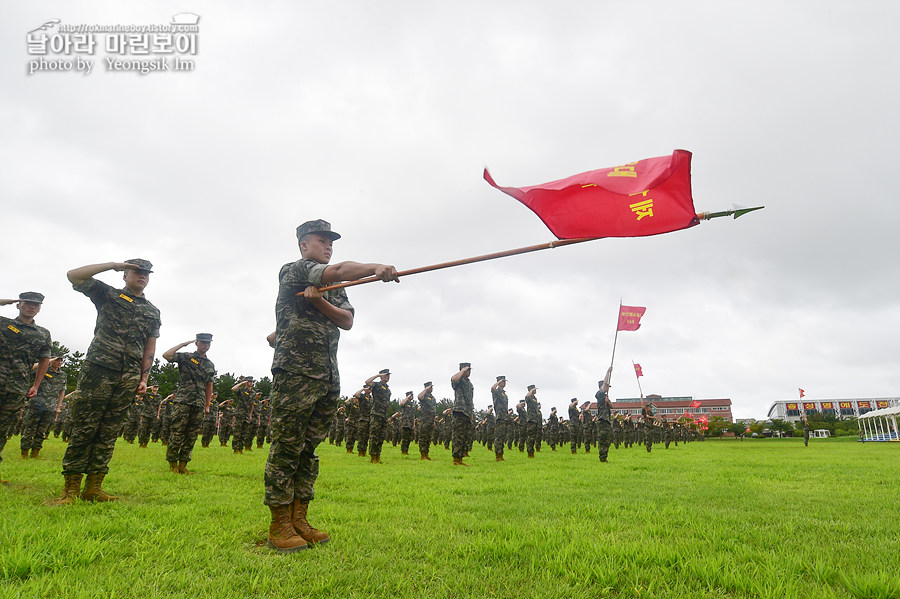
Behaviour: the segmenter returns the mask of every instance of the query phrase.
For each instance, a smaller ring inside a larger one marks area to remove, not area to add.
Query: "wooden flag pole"
[[[617,314],[616,326],[616,330],[614,338],[614,344],[612,352],[612,356],[610,366],[611,369],[614,364],[614,359],[616,346],[617,342],[618,326],[619,318],[621,314],[622,302],[620,297],[620,305],[619,310]]]
[[[632,363],[634,367],[635,365],[635,372],[637,383],[639,387],[640,394],[642,402],[644,397],[643,394],[640,382],[640,378],[637,373],[636,365],[635,364],[632,359]]]
[[[579,238],[556,240],[550,242],[488,254],[433,265],[420,267],[398,272],[401,277],[473,263],[542,250],[555,248],[598,239],[594,237]],[[321,292],[374,282],[380,279],[372,276],[357,280],[333,284],[320,288]],[[302,295],[301,291],[296,295]]]

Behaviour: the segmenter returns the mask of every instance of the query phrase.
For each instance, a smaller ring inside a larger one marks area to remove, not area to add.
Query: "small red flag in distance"
[[[801,399],[802,398],[805,396],[805,391],[801,388],[797,388],[799,389],[799,394]]]
[[[640,327],[640,320],[646,311],[646,307],[637,307],[620,305],[620,312],[618,320],[617,331],[637,331]]]
[[[700,407],[701,404],[699,400],[693,400],[689,405],[689,407],[694,408]]]
[[[635,372],[637,377],[639,377],[643,376],[641,365],[635,363],[634,366]]]
[[[586,172],[543,184],[519,188],[498,186],[485,168],[484,177],[489,184],[516,199],[532,210],[559,239],[614,237],[633,237],[655,235],[687,228],[699,224],[692,198],[690,169],[691,153],[685,150],[675,150],[672,155],[641,160],[624,165]]]

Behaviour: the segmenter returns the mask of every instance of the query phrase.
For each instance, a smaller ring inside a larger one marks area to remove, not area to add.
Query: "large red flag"
[[[485,168],[484,177],[489,184],[520,201],[533,211],[559,239],[590,237],[630,237],[654,235],[683,229],[699,224],[691,194],[690,166],[691,153],[685,150],[675,150],[672,155],[641,160],[620,166],[591,171],[540,185],[519,188],[498,186]]]
[[[640,327],[640,320],[646,311],[646,307],[638,307],[621,305],[618,322],[617,331],[637,331]]]

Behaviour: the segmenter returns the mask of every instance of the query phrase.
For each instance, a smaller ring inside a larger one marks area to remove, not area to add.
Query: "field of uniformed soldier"
[[[43,445],[52,424],[58,408],[63,403],[66,387],[66,373],[60,370],[64,358],[57,356],[51,358],[47,371],[36,395],[27,402],[23,419],[22,435],[20,441],[22,457],[38,458]],[[34,364],[34,371],[39,365]]]
[[[418,408],[419,427],[418,430],[418,442],[421,460],[431,460],[429,455],[431,446],[435,440],[436,400],[432,393],[433,389],[433,385],[431,381],[426,381],[423,386],[423,390],[418,394],[417,399],[419,403]]]
[[[204,415],[209,413],[216,373],[214,365],[207,356],[212,340],[212,335],[208,333],[198,333],[195,338],[181,343],[163,352],[163,358],[168,362],[177,364],[180,376],[177,388],[173,398],[169,440],[166,455],[166,459],[172,472],[180,474],[192,474],[186,467],[191,460],[193,449],[200,431]],[[196,350],[190,353],[178,351],[191,344],[195,344]]]

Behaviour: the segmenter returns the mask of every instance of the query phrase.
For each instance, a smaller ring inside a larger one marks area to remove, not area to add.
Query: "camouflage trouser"
[[[231,415],[220,420],[218,432],[218,437],[221,445],[227,446],[229,440],[231,436],[233,427]]]
[[[541,450],[544,434],[542,426],[539,424],[537,424],[536,439],[536,450],[539,451]]]
[[[413,427],[403,427],[400,434],[401,452],[408,452],[411,443],[413,439]]]
[[[201,425],[201,443],[204,447],[209,445],[215,435],[216,429],[216,417],[212,414],[206,414]]]
[[[370,423],[368,418],[365,419],[361,418],[357,421],[356,434],[357,447],[358,451],[366,452],[369,438]]]
[[[170,418],[170,433],[166,456],[166,460],[170,462],[189,462],[201,426],[204,414],[204,407],[182,403],[172,403]]]
[[[537,439],[539,424],[534,422],[526,422],[525,433],[526,444],[528,453],[534,453]]]
[[[494,443],[493,447],[496,456],[503,456],[504,452],[504,447],[508,433],[509,420],[497,420],[495,425],[494,436]]]
[[[432,439],[434,426],[433,422],[433,418],[427,418],[420,422],[418,433],[418,442],[420,454],[428,455]]]
[[[270,427],[272,441],[265,469],[265,504],[271,506],[291,503],[295,499],[306,501],[314,499],[314,484],[318,474],[319,460],[314,450],[327,434],[329,425],[337,410],[340,393],[340,382],[314,379],[300,375],[290,375],[278,370],[275,374],[270,400]]]
[[[574,421],[570,421],[570,447],[573,452],[577,450],[580,447],[582,430],[579,422],[577,425]]]
[[[382,445],[387,431],[386,418],[382,416],[375,415],[371,415],[369,427],[369,455],[379,456],[382,451]]]
[[[71,437],[63,459],[63,475],[90,474],[106,474],[122,424],[134,399],[135,392],[140,382],[140,369],[136,368],[129,371],[121,372],[109,369],[90,362],[84,362],[79,378],[78,385],[81,395],[71,408],[69,417],[72,421]]]
[[[256,439],[258,447],[262,447],[265,440],[267,431],[268,425],[267,423],[259,423],[256,428]]]
[[[67,415],[65,410],[57,415],[56,419],[53,424],[52,429],[54,436],[58,438],[63,429],[65,424],[67,420]]]
[[[33,449],[40,450],[44,440],[48,433],[54,417],[54,412],[27,408],[25,414],[22,434],[20,446],[23,451]]]
[[[254,429],[253,423],[250,420],[249,415],[245,414],[237,413],[234,417],[232,448],[236,451],[252,445]]]
[[[598,419],[597,426],[597,441],[599,460],[606,460],[608,456],[609,448],[612,438],[612,428],[610,422]]]
[[[471,418],[463,412],[452,411],[452,454],[454,458],[462,458],[470,446],[471,426]]]
[[[124,427],[123,438],[132,444],[137,435],[140,419],[140,412],[133,407],[132,407],[130,411]]]
[[[485,438],[484,440],[486,445],[489,450],[492,450],[495,436],[496,423],[487,427],[484,434]]]
[[[142,415],[138,429],[138,440],[140,444],[147,444],[150,440],[153,427],[156,421],[155,415],[147,415]]]
[[[518,439],[517,444],[520,451],[524,451],[526,446],[527,438],[527,420],[526,422],[517,426]]]
[[[334,443],[338,446],[340,446],[343,444],[345,428],[344,422],[339,422],[338,426],[335,431]]]
[[[17,421],[19,412],[25,401],[25,395],[17,392],[0,392],[0,455],[9,437],[8,433]],[[1,462],[3,457],[0,457]]]
[[[344,433],[345,437],[345,445],[348,451],[352,452],[355,443],[356,437],[356,423],[355,419],[347,418],[345,425],[345,429]]]

